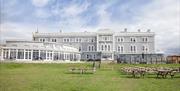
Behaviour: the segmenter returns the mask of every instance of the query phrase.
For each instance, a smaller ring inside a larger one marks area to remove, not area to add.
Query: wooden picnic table
[[[89,72],[93,73],[97,70],[94,68],[71,68],[70,71],[73,72],[77,72],[77,71],[81,73],[82,74]]]
[[[163,78],[167,78],[166,77],[170,71],[171,70],[167,70],[162,69],[158,70],[157,71],[157,78],[158,78],[160,74]]]

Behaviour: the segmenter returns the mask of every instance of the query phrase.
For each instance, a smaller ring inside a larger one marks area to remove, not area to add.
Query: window
[[[91,42],[94,42],[94,39],[91,39]]]
[[[79,42],[81,42],[81,38],[79,38]]]
[[[24,59],[24,50],[22,49],[18,49],[18,58],[16,59]]]
[[[131,53],[133,50],[133,46],[131,46]]]
[[[110,41],[111,40],[111,36],[101,36],[100,39],[102,41]]]
[[[145,50],[145,46],[143,46],[142,48],[143,52]]]
[[[104,49],[103,47],[105,46],[101,45],[102,52]]]
[[[131,38],[130,42],[131,41],[132,42],[136,42],[136,38]]]
[[[70,42],[70,39],[69,38],[65,38],[64,37],[63,42]]]
[[[136,52],[136,46],[134,46],[134,52]]]
[[[123,40],[125,39],[121,38],[121,42],[125,41]]]
[[[146,46],[142,46],[142,51],[144,52],[148,52],[148,47]]]
[[[123,46],[118,46],[117,49],[118,52],[123,52],[124,50]]]
[[[136,52],[136,46],[131,46],[131,52]]]
[[[56,42],[56,39],[53,39],[50,41],[55,42]]]
[[[76,42],[78,42],[78,38],[76,38]]]
[[[79,47],[79,51],[81,51],[82,50],[80,45]]]
[[[107,37],[105,37],[105,40],[107,40]]]
[[[88,46],[88,50],[91,51],[91,46]]]
[[[86,56],[87,60],[89,57],[88,53]]]
[[[67,39],[67,42],[69,42],[69,39]]]
[[[70,42],[73,42],[73,38],[70,38]]]
[[[77,38],[76,37],[75,42],[81,42],[82,41],[81,38]]]
[[[107,45],[105,45],[105,51],[107,51]]]
[[[66,39],[63,39],[63,42],[66,42]]]
[[[124,38],[120,37],[118,39],[117,37],[117,42],[124,42]]]
[[[89,45],[87,50],[90,51],[94,51],[94,46],[93,45]]]
[[[144,42],[148,42],[148,38],[147,37],[143,37],[142,40]]]
[[[40,38],[39,41],[41,42],[45,42],[45,39],[44,38]]]
[[[118,42],[120,42],[120,38],[118,38]]]
[[[92,46],[92,51],[94,51],[94,46]]]
[[[108,45],[108,51],[110,51],[110,45]]]
[[[120,46],[118,46],[118,52],[120,52]]]
[[[121,52],[123,52],[124,48],[123,50],[123,46],[121,46]]]
[[[145,38],[146,43],[148,40],[148,38]]]

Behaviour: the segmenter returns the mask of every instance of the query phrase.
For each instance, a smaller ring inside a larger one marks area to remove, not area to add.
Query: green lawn
[[[99,69],[97,70],[95,74],[73,74],[68,71],[69,67],[91,67],[92,64],[87,63],[85,64],[29,64],[7,63],[0,63],[0,91],[180,91],[180,73],[179,73],[172,79],[169,77],[165,79],[158,79],[157,80],[156,75],[146,75],[145,78],[131,78],[131,76],[125,75],[120,72],[119,69],[124,66],[153,66],[176,67],[180,67],[179,63],[175,65],[176,64],[170,65],[172,64],[152,65],[140,65],[118,64],[102,64],[102,67],[109,67],[113,66],[115,70]]]

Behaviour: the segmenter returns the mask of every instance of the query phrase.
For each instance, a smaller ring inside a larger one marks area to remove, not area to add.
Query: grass
[[[145,78],[132,78],[131,76],[125,75],[119,71],[120,68],[126,66],[144,66],[161,67],[159,66],[168,67],[180,67],[180,65],[178,64],[166,64],[150,65],[140,64],[142,65],[118,64],[102,64],[102,68],[110,67],[114,66],[114,70],[108,70],[98,69],[95,74],[72,74],[68,72],[69,67],[91,67],[92,64],[88,63],[84,64],[29,64],[7,63],[0,63],[0,91],[176,91],[180,90],[180,73],[179,73],[172,79],[169,77],[165,79],[158,79],[157,80],[156,75],[146,75]]]

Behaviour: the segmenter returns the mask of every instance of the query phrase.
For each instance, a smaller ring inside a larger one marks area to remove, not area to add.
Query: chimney
[[[39,33],[38,26],[37,29],[35,33]]]
[[[140,28],[139,30],[138,28],[138,32],[141,32]]]
[[[124,32],[127,32],[127,28],[124,28]]]
[[[58,31],[61,33],[62,33],[62,30]]]

